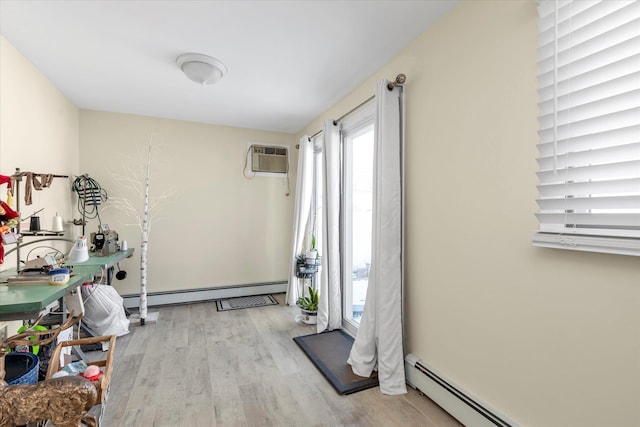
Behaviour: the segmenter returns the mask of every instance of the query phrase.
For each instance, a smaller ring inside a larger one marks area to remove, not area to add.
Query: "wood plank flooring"
[[[311,426],[450,427],[461,425],[428,398],[411,389],[407,395],[389,396],[381,394],[378,387],[346,396],[339,396],[293,341],[293,337],[315,332],[312,326],[295,324],[297,308],[284,305],[284,295],[276,295],[281,305],[222,312],[217,312],[213,302],[150,309],[160,313],[158,323],[131,327],[129,334],[117,340],[112,381],[102,421],[101,427],[129,426],[160,427],[192,426],[213,427]]]

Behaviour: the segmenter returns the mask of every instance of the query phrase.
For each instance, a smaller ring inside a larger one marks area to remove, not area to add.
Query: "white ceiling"
[[[88,1],[28,1],[0,0],[0,33],[80,108],[294,133],[298,131],[361,83],[405,46],[455,5],[455,0],[289,1],[182,1],[178,0]],[[202,53],[220,59],[229,70],[220,82],[211,86],[200,86],[186,78],[175,64],[177,55],[188,52]]]

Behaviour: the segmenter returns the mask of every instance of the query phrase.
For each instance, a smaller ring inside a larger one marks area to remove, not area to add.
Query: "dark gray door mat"
[[[240,309],[273,305],[277,305],[278,303],[276,299],[271,295],[260,295],[258,296],[253,296],[237,297],[218,300],[216,302],[217,311],[224,311]]]
[[[345,395],[378,386],[377,372],[373,372],[372,376],[368,378],[355,375],[347,362],[354,339],[342,330],[334,330],[315,334],[295,337],[293,339],[312,362],[331,384],[339,394]]]

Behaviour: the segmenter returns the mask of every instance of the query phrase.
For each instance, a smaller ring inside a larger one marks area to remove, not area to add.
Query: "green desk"
[[[73,274],[67,284],[54,286],[50,285],[46,282],[42,283],[21,283],[11,284],[1,283],[2,286],[8,286],[8,290],[4,291],[0,291],[0,321],[15,320],[33,319],[37,318],[40,312],[45,309],[48,305],[61,298],[67,293],[75,289],[86,281],[91,280],[96,271],[96,267],[90,266],[78,266],[73,269]],[[15,269],[0,272],[0,281],[16,274]]]
[[[97,256],[93,253],[90,253],[90,257],[87,261],[80,263],[76,263],[66,262],[65,265],[79,266],[90,266],[102,268],[108,268],[129,257],[133,255],[135,249],[128,249],[125,251],[119,251],[111,255],[107,256]]]
[[[82,263],[73,264],[73,271],[70,280],[64,285],[53,286],[46,283],[21,283],[9,284],[3,283],[7,278],[16,275],[15,268],[0,272],[0,286],[8,286],[8,291],[0,291],[0,321],[34,319],[38,317],[39,313],[52,303],[78,287],[83,283],[92,279],[101,269],[110,267],[133,254],[133,248],[126,251],[121,251],[107,257],[90,256],[90,259]]]
[[[106,284],[111,285],[113,277],[113,266],[124,259],[132,256],[134,251],[132,248],[125,251],[120,251],[108,256],[98,256],[94,253],[90,253],[90,259],[81,263],[64,263],[68,265],[79,266],[90,266],[99,267],[106,276]]]

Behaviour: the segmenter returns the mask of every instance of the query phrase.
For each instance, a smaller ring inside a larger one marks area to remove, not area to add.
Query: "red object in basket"
[[[90,381],[96,381],[102,377],[103,373],[104,372],[100,371],[99,374],[95,375],[91,377],[87,377],[85,376],[86,379]]]
[[[103,373],[98,367],[94,365],[90,365],[81,375],[90,381],[95,381],[99,379],[103,374]]]

